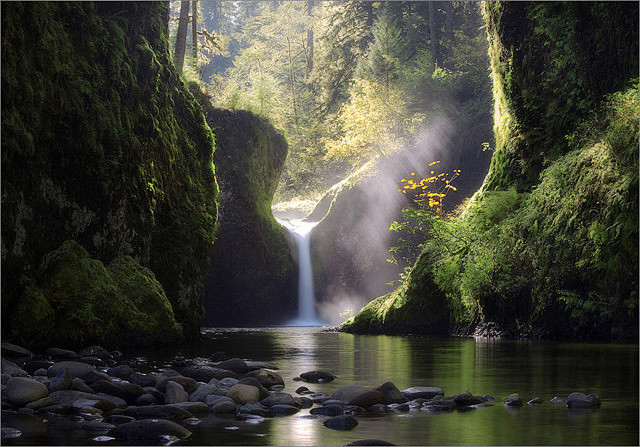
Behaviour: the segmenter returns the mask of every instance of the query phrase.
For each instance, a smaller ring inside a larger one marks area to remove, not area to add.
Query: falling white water
[[[313,277],[310,248],[310,231],[318,222],[305,222],[297,220],[280,220],[280,223],[284,225],[294,237],[298,251],[299,276],[298,283],[298,314],[297,318],[287,324],[291,326],[321,326],[322,322],[318,318],[315,307],[315,299]]]

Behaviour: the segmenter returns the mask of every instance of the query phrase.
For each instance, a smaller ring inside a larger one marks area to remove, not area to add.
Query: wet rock
[[[480,404],[485,402],[485,399],[480,396],[474,396],[468,392],[463,393],[453,395],[453,400],[456,406],[468,406]]]
[[[171,404],[172,406],[180,408],[187,411],[192,414],[205,414],[209,412],[209,407],[205,404],[201,402],[181,402],[177,403]]]
[[[1,376],[0,382],[2,385],[6,385],[8,381],[12,376],[10,374],[2,373]]]
[[[111,355],[113,360],[118,361],[122,358],[123,354],[119,351],[118,350],[114,350],[110,352]]]
[[[241,406],[239,410],[239,414],[243,414],[256,415],[262,417],[274,417],[275,413],[268,408],[258,402],[249,402]]]
[[[160,403],[164,403],[164,393],[163,393],[156,388],[154,387],[144,387],[143,390],[144,394],[149,394],[156,398]]]
[[[494,401],[496,400],[493,396],[489,395],[482,395],[481,397],[487,401]]]
[[[233,358],[226,360],[222,361],[215,366],[220,369],[232,371],[238,375],[238,376],[242,376],[248,373],[249,369],[246,363],[242,359],[238,358]]]
[[[117,425],[135,421],[135,418],[132,417],[119,414],[113,414],[115,415],[110,415],[107,419],[108,422]]]
[[[270,407],[271,411],[273,411],[277,416],[281,416],[292,415],[300,411],[300,409],[296,406],[292,405],[278,404],[277,404]]]
[[[69,350],[65,349],[55,348],[49,348],[45,351],[47,355],[53,358],[60,359],[76,359],[80,358],[80,355],[74,351]]]
[[[305,397],[294,397],[294,400],[299,408],[305,409],[310,408],[313,406],[313,402],[309,399]]]
[[[127,407],[127,401],[117,396],[115,396],[105,393],[99,392],[101,393],[96,393],[97,396],[100,396],[112,402],[115,406],[119,408],[123,408]]]
[[[430,399],[438,395],[444,396],[444,393],[442,389],[438,387],[426,387],[418,386],[416,387],[412,387],[401,391],[401,392],[407,401],[412,400],[417,398],[421,398]]]
[[[578,392],[574,392],[568,395],[566,400],[566,404],[567,408],[599,408],[601,404],[599,396],[596,394],[585,395],[585,394]]]
[[[48,375],[48,373],[46,369],[42,368],[40,368],[33,373],[33,376],[47,377]]]
[[[1,362],[1,372],[8,375],[17,377],[22,376],[28,376],[27,372],[16,364],[2,357]]]
[[[96,393],[102,393],[118,397],[126,401],[128,398],[127,394],[119,387],[115,383],[105,380],[99,380],[89,385],[92,390]]]
[[[403,404],[398,404],[393,406],[392,409],[393,411],[402,412],[406,412],[410,411],[411,407],[410,407],[409,403],[401,403]]]
[[[369,411],[373,412],[374,413],[387,413],[391,411],[391,410],[387,405],[383,404],[376,404],[369,407]]]
[[[226,401],[227,402],[235,403],[232,399],[226,396],[209,395],[205,400],[204,403],[210,408],[220,402]]]
[[[218,388],[228,390],[233,386],[239,383],[239,379],[229,378],[225,378],[223,379],[218,381],[217,385],[216,385]]]
[[[47,360],[30,360],[23,365],[23,369],[29,374],[34,374],[35,371],[42,368],[46,370],[54,364],[54,362]]]
[[[292,396],[286,393],[275,392],[271,394],[266,398],[260,401],[260,403],[268,407],[271,407],[275,405],[282,405],[297,406],[296,402]]]
[[[272,364],[266,362],[256,361],[245,361],[246,364],[250,371],[251,371],[262,369],[273,370],[277,370],[280,369],[276,366]]]
[[[2,342],[0,345],[0,349],[2,357],[13,359],[22,358],[30,359],[35,357],[35,354],[29,350],[21,346],[6,342]]]
[[[526,402],[530,405],[538,405],[543,403],[543,401],[541,398],[537,397],[536,397]]]
[[[22,433],[19,429],[14,429],[16,428],[2,426],[0,430],[0,433],[1,439],[14,439],[19,437],[23,434]]]
[[[386,441],[375,439],[368,439],[364,440],[360,440],[351,442],[352,443],[345,444],[345,447],[348,446],[394,446],[395,444],[390,443]]]
[[[504,404],[505,406],[516,407],[520,407],[523,405],[523,401],[521,397],[517,394],[513,394],[509,395],[505,400]]]
[[[72,380],[71,375],[67,367],[62,367],[48,385],[49,391],[52,392],[63,390],[67,390],[71,388]]]
[[[297,394],[302,395],[309,394],[313,394],[313,391],[309,390],[307,387],[303,386],[299,387],[295,390],[296,395]]]
[[[158,374],[145,374],[137,372],[132,372],[129,376],[127,380],[142,387],[146,387],[150,386],[155,387],[158,381]]]
[[[358,424],[357,420],[351,416],[345,415],[341,415],[326,420],[322,423],[327,427],[336,430],[350,430],[357,426]]]
[[[566,399],[565,398],[561,398],[557,396],[554,396],[550,401],[550,402],[557,403],[565,403],[566,401]]]
[[[172,366],[177,369],[180,369],[191,364],[191,361],[182,356],[183,355],[177,354],[174,358],[172,362]]]
[[[46,397],[50,394],[45,385],[33,379],[22,377],[12,377],[7,383],[5,392],[7,399],[10,403],[21,407],[45,397]]]
[[[174,405],[168,405],[139,406],[130,406],[124,409],[121,414],[126,416],[130,416],[136,419],[155,419],[178,420],[182,420],[193,416],[189,411]]]
[[[266,388],[270,388],[274,386],[284,385],[284,381],[282,377],[278,374],[276,372],[265,369],[261,369],[257,370],[251,371],[245,377],[253,377],[257,379],[260,383],[260,384]]]
[[[91,370],[86,373],[78,377],[80,378],[88,384],[91,384],[97,381],[102,380],[109,381],[110,377],[105,373],[101,371],[95,370]]]
[[[77,360],[80,362],[89,364],[95,366],[105,366],[106,364],[104,361],[97,357],[93,356],[88,356],[90,357],[81,357]]]
[[[310,410],[310,414],[316,415],[329,416],[331,417],[341,415],[343,414],[343,407],[339,405],[332,404],[330,405],[314,408]]]
[[[210,411],[213,413],[235,413],[237,410],[237,406],[234,402],[226,401],[220,401],[210,407]]]
[[[320,392],[318,393],[314,393],[306,395],[306,397],[310,399],[313,403],[320,404],[321,404],[329,400],[329,395],[325,393]]]
[[[259,380],[254,377],[246,377],[239,380],[237,384],[243,384],[253,386],[258,388],[260,394],[259,399],[260,400],[264,399],[270,396],[270,392],[259,382]]]
[[[191,393],[189,397],[189,401],[194,402],[204,402],[207,396],[215,394],[216,387],[208,384],[199,384],[197,390]]]
[[[427,411],[453,411],[455,404],[452,398],[444,398],[438,395],[432,399],[424,403],[421,409]]]
[[[107,374],[111,377],[117,377],[124,380],[129,380],[130,376],[135,372],[130,366],[126,365],[120,365],[115,367],[107,369]],[[141,386],[143,385],[137,384]]]
[[[360,394],[349,400],[348,404],[357,406],[362,407],[366,407],[377,404],[385,404],[385,397],[380,391],[376,390],[369,390]]]
[[[328,372],[320,370],[311,371],[300,374],[300,378],[304,381],[310,383],[321,383],[333,381],[336,377],[334,375]]]
[[[404,403],[406,399],[400,390],[391,382],[387,382],[375,389],[384,395],[383,396],[385,400],[384,404],[400,403]]]
[[[166,404],[172,404],[182,402],[189,402],[189,394],[184,390],[183,386],[175,382],[170,380],[166,385],[165,390],[165,400],[164,398]]]
[[[71,384],[70,389],[72,390],[84,392],[93,394],[94,392],[83,380],[77,377],[71,381]]]
[[[34,410],[38,410],[44,407],[55,405],[55,402],[48,396],[43,398],[42,398],[27,404],[26,407]]]
[[[134,403],[137,406],[156,405],[160,403],[159,402],[157,398],[150,394],[143,394],[137,398],[136,399]]]
[[[237,384],[231,387],[227,393],[227,397],[229,397],[234,400],[237,404],[245,404],[251,402],[258,402],[260,397],[260,393],[259,389],[253,386],[241,384]]]
[[[112,401],[101,396],[72,390],[62,390],[51,393],[49,397],[53,400],[56,405],[66,405],[70,407],[74,402],[83,399],[90,401],[95,401],[97,402],[91,405],[103,411],[112,411],[116,406]]]
[[[83,357],[96,357],[103,360],[110,360],[114,357],[105,349],[99,346],[95,345],[84,349],[79,352],[79,355]]]
[[[79,377],[81,378],[89,373],[97,371],[94,366],[85,363],[73,361],[62,361],[53,364],[48,370],[49,377],[56,377],[60,372],[66,368],[69,372],[72,378]]]
[[[187,437],[192,433],[185,428],[169,420],[160,419],[158,420],[140,420],[127,423],[117,426],[108,432],[109,435],[119,440],[128,441],[148,441],[158,445],[162,444],[163,436],[174,436],[182,439]]]
[[[175,370],[171,369],[164,369],[163,371],[162,369],[161,375],[168,377],[172,377],[181,376],[182,374]]]
[[[331,400],[337,400],[342,402],[347,403],[357,396],[364,393],[368,391],[367,388],[360,385],[347,385],[340,388],[333,393],[330,397]]]
[[[206,383],[213,378],[220,380],[228,377],[238,379],[238,375],[234,372],[229,370],[219,368],[206,365],[192,365],[183,369],[182,376],[189,377],[197,381]]]
[[[157,389],[164,392],[169,381],[172,381],[176,383],[180,384],[187,393],[191,393],[196,390],[198,385],[194,379],[190,377],[182,376],[176,375],[178,376],[166,377],[159,380],[156,385]]]

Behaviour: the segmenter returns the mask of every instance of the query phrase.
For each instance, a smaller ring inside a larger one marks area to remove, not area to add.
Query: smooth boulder
[[[22,407],[30,403],[46,397],[49,395],[49,391],[45,385],[33,379],[22,377],[12,377],[7,383],[5,392],[7,399],[11,404]]]
[[[220,380],[228,377],[238,379],[238,375],[233,371],[206,365],[192,365],[185,367],[182,371],[182,375],[194,379],[195,381],[208,383],[213,378]]]
[[[341,415],[326,420],[322,423],[327,427],[336,430],[350,430],[357,426],[358,424],[357,420],[351,416],[345,415]]]
[[[161,419],[156,420],[140,420],[127,423],[117,426],[109,431],[109,435],[119,440],[130,441],[152,441],[159,444],[163,436],[174,436],[183,439],[189,436],[192,433],[185,428],[171,421]]]
[[[258,402],[260,399],[260,393],[259,389],[255,387],[250,385],[241,384],[237,384],[232,386],[227,393],[227,397],[229,397],[234,400],[235,403],[240,404],[245,404],[251,402]]]
[[[418,398],[431,399],[438,395],[444,396],[444,393],[442,389],[438,387],[429,387],[415,386],[417,387],[412,387],[402,390],[401,392],[407,401],[413,400]]]
[[[516,395],[515,393],[510,395],[505,399],[504,404],[505,406],[514,407],[520,407],[523,405],[523,401],[521,397],[517,394]]]
[[[310,383],[321,383],[333,381],[335,379],[334,375],[328,372],[320,370],[314,370],[316,371],[311,371],[300,374],[300,378],[304,381]]]
[[[566,404],[567,408],[571,408],[575,409],[582,408],[599,408],[601,404],[599,396],[596,394],[592,394],[586,395],[582,393],[578,392],[573,392],[567,397]]]
[[[172,404],[189,401],[189,394],[184,390],[183,386],[173,381],[169,381],[166,386],[165,391],[165,400],[164,398],[166,404]]]
[[[344,403],[348,403],[357,396],[364,393],[368,391],[368,389],[360,385],[357,385],[347,385],[340,388],[333,393],[330,397],[331,400],[337,400]]]
[[[381,392],[385,400],[384,404],[404,403],[406,399],[400,390],[391,382],[385,382],[384,384],[376,388],[377,391]]]

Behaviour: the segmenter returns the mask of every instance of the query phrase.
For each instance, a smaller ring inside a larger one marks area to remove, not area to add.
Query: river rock
[[[64,367],[60,369],[59,368],[58,372],[48,385],[49,391],[52,392],[63,390],[67,390],[71,388],[72,380],[71,375],[68,368]]]
[[[121,414],[139,419],[157,419],[178,420],[182,420],[193,416],[189,411],[174,405],[166,405],[138,406],[130,406],[124,409]]]
[[[329,395],[325,393],[321,392],[311,393],[305,396],[310,399],[313,403],[321,404],[328,400],[329,400]]]
[[[211,408],[214,405],[220,402],[225,401],[230,402],[235,404],[235,402],[230,398],[226,396],[212,395],[211,395],[206,398],[204,402],[207,406]]]
[[[260,397],[260,393],[259,389],[253,386],[242,384],[237,384],[231,387],[227,393],[227,397],[231,398],[238,404],[245,404],[251,402],[258,402]]]
[[[554,396],[550,401],[550,402],[555,403],[566,403],[566,399],[565,398],[561,398],[557,396]]]
[[[72,390],[84,392],[89,393],[94,393],[93,389],[88,386],[83,380],[77,377],[71,381],[71,384],[70,389]]]
[[[566,400],[566,404],[567,408],[599,408],[601,404],[599,396],[596,394],[585,395],[585,394],[578,392],[574,392],[568,395]]]
[[[0,345],[0,349],[2,357],[17,359],[17,358],[28,359],[35,357],[34,353],[27,349],[18,345],[6,342],[2,342]]]
[[[331,416],[331,417],[336,416],[343,414],[343,407],[339,405],[332,404],[330,405],[314,408],[310,410],[310,414],[316,415]]]
[[[32,402],[26,405],[26,408],[29,408],[34,410],[38,410],[44,407],[55,405],[55,402],[51,399],[52,398],[48,396],[43,398],[42,398]]]
[[[1,439],[14,439],[19,437],[23,434],[20,430],[15,428],[2,426],[0,430],[0,433]]]
[[[10,374],[2,373],[0,376],[0,382],[2,385],[6,385],[8,381],[12,376]]]
[[[187,429],[169,420],[160,419],[158,420],[140,420],[127,423],[118,426],[110,430],[108,434],[116,439],[126,441],[148,441],[154,444],[158,445],[162,444],[163,436],[174,436],[183,439],[187,437],[191,434]]]
[[[326,420],[322,423],[327,427],[336,430],[350,430],[357,426],[358,424],[357,420],[351,416],[345,415],[341,415]]]
[[[207,405],[202,402],[180,402],[172,404],[171,405],[185,410],[194,415],[199,414],[204,414],[208,413],[209,409]]]
[[[301,410],[296,406],[293,405],[277,404],[270,407],[271,411],[272,411],[278,416],[282,416],[291,415],[295,414]]]
[[[58,348],[49,348],[45,351],[47,355],[53,358],[60,359],[76,359],[80,358],[80,355],[74,351]]]
[[[235,372],[238,376],[242,376],[249,372],[249,369],[245,361],[239,358],[230,358],[232,359],[225,360],[217,364],[216,367],[221,369]]]
[[[234,372],[229,370],[219,368],[206,365],[192,365],[183,369],[182,376],[189,377],[197,381],[206,383],[213,378],[220,380],[228,377],[238,379],[238,375]]]
[[[130,366],[126,365],[120,365],[115,367],[107,369],[107,374],[111,377],[117,377],[124,380],[129,380],[130,376],[135,372]],[[141,386],[143,385],[137,384]]]
[[[34,374],[36,370],[44,368],[46,370],[52,366],[54,362],[47,360],[30,360],[23,365],[23,369],[29,374]]]
[[[92,372],[95,372],[96,370],[93,366],[88,364],[74,361],[62,361],[53,364],[48,370],[49,377],[56,377],[60,372],[66,368],[69,372],[72,378],[79,377],[81,378],[86,375]]]
[[[286,393],[274,392],[264,399],[259,402],[267,407],[271,407],[275,405],[282,405],[297,406],[296,402],[292,396]]]
[[[98,357],[94,356],[89,356],[87,357],[81,357],[77,360],[80,362],[89,364],[95,366],[105,366],[106,364],[105,362]]]
[[[406,400],[404,396],[400,390],[391,382],[387,382],[382,385],[376,388],[377,391],[381,392],[385,400],[384,404],[402,403]]]
[[[220,380],[219,380],[216,386],[221,389],[229,390],[231,387],[239,383],[239,379],[229,378],[224,378]]]
[[[245,376],[250,377],[255,377],[265,388],[269,388],[273,386],[284,385],[284,380],[280,375],[273,371],[266,369],[258,369],[260,370],[251,371]]]
[[[159,402],[157,398],[150,394],[142,394],[134,401],[134,405],[139,406],[155,405],[159,404]]]
[[[173,404],[181,402],[189,402],[189,394],[184,390],[183,386],[173,381],[169,381],[166,385],[165,390],[165,400],[164,398],[166,404]]]
[[[98,401],[93,406],[103,411],[112,411],[117,406],[111,401],[101,396],[72,390],[61,390],[50,394],[50,396],[56,405],[66,405],[70,407],[72,406],[73,402],[83,399],[91,401]]]
[[[485,399],[479,396],[474,396],[468,392],[457,394],[452,398],[456,406],[468,406],[480,404],[485,402]]]
[[[154,387],[145,387],[144,386],[143,391],[145,394],[149,394],[156,398],[160,403],[164,403],[164,393],[163,393],[156,388]]]
[[[303,386],[299,387],[295,390],[295,393],[300,395],[313,394],[313,391],[309,390],[307,387]]]
[[[258,361],[245,361],[246,364],[249,370],[252,371],[262,369],[273,370],[277,370],[280,369],[276,366],[272,364],[266,362]]]
[[[168,382],[171,381],[180,384],[187,393],[191,393],[196,390],[198,385],[194,379],[190,377],[183,376],[177,375],[178,376],[166,377],[159,380],[156,385],[156,388],[164,392]]]
[[[530,405],[538,405],[543,403],[543,401],[541,398],[537,397],[536,397],[526,402]]]
[[[15,377],[28,376],[27,372],[16,364],[2,357],[1,362],[1,372],[4,374],[8,374]]]
[[[275,413],[268,408],[258,402],[249,402],[241,406],[239,410],[238,414],[243,414],[256,415],[262,417],[274,417]]]
[[[99,380],[89,385],[92,390],[96,393],[102,393],[118,397],[126,401],[129,396],[119,387],[115,383],[105,380]]]
[[[95,395],[100,396],[105,398],[109,400],[118,408],[126,408],[127,404],[126,400],[121,398],[122,397],[115,396],[105,393],[100,392]]]
[[[333,393],[330,397],[330,399],[340,401],[344,403],[348,403],[357,396],[364,393],[368,391],[368,389],[360,385],[354,385],[347,385],[340,388]]]
[[[11,404],[22,407],[32,402],[36,401],[49,395],[49,391],[45,385],[33,379],[22,377],[12,377],[8,382],[5,390],[7,399]]]
[[[359,440],[351,442],[347,444],[345,444],[345,447],[350,446],[395,446],[395,444],[390,443],[386,441],[375,439],[368,439],[364,440]]]
[[[267,398],[270,394],[270,392],[254,377],[246,377],[244,378],[239,380],[237,384],[243,384],[252,386],[257,387],[260,393],[259,399],[261,400]]]
[[[334,375],[328,372],[320,370],[311,371],[300,374],[300,377],[303,381],[311,383],[321,383],[333,381],[336,377]]]
[[[197,389],[189,395],[189,401],[194,402],[198,401],[199,402],[204,402],[207,396],[214,394],[217,387],[207,384],[199,384]]]
[[[155,387],[158,381],[158,374],[145,374],[137,372],[134,372],[129,375],[128,379],[132,383],[139,385],[144,388],[150,386]]]
[[[219,401],[209,408],[212,413],[235,413],[237,410],[237,406],[234,402],[226,401]]]
[[[95,357],[99,358],[103,360],[110,360],[114,357],[105,349],[100,346],[96,345],[84,349],[79,352],[79,355],[83,357]]]
[[[376,390],[369,390],[352,398],[348,403],[349,405],[353,405],[361,407],[366,407],[377,404],[385,404],[385,397],[380,391]]]
[[[313,407],[313,402],[309,399],[305,397],[293,397],[294,401],[296,402],[296,406],[297,406],[302,409],[305,409]]]
[[[115,380],[110,383],[112,383],[123,392],[126,396],[125,400],[129,402],[133,402],[138,397],[144,393],[144,391],[142,387],[136,384],[131,383],[126,381],[121,381]]]
[[[41,368],[40,368],[33,373],[33,376],[47,377],[48,375],[47,369]]]
[[[401,392],[407,401],[419,398],[431,399],[437,395],[445,396],[442,389],[438,387],[426,387],[419,386],[415,387],[411,387],[403,390]]]
[[[519,407],[523,405],[523,401],[521,397],[517,394],[513,394],[509,395],[505,400],[504,405],[506,406],[515,407]]]

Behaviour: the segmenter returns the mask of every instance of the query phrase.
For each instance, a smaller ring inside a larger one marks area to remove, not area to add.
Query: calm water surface
[[[194,433],[184,444],[191,445],[341,445],[360,439],[382,439],[397,445],[638,445],[638,345],[592,344],[425,337],[358,336],[342,333],[324,332],[318,328],[300,328],[281,327],[260,329],[204,329],[202,341],[180,351],[183,356],[209,358],[215,351],[225,351],[229,356],[269,362],[278,366],[286,386],[284,391],[293,394],[299,386],[304,385],[315,391],[330,393],[344,385],[355,383],[372,388],[390,380],[400,389],[416,386],[439,386],[448,396],[468,390],[475,394],[490,394],[497,399],[495,405],[464,412],[438,413],[414,410],[408,413],[358,417],[359,425],[349,432],[334,431],[323,426],[322,421],[303,410],[292,416],[272,418],[256,423],[236,421],[231,417],[208,415],[197,425],[187,427]],[[30,423],[31,433],[6,444],[111,444],[95,441],[81,430],[67,428],[62,421],[50,421],[44,424],[40,420],[21,417],[10,425]],[[572,391],[600,394],[603,406],[598,410],[570,411],[563,405],[549,402],[554,396],[565,397]],[[139,364],[136,368],[142,371],[152,371],[168,367],[178,350],[165,350],[129,352]],[[335,374],[337,379],[327,384],[306,384],[293,381],[301,372],[322,368]],[[525,405],[519,409],[506,408],[501,404],[504,398],[515,391],[526,401],[538,396],[546,402],[538,406]]]

